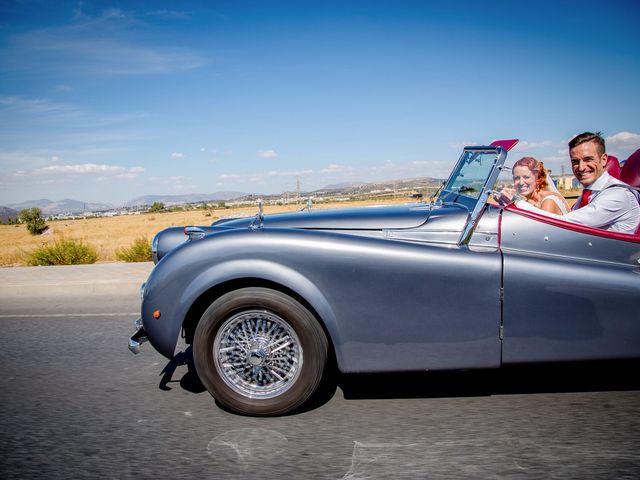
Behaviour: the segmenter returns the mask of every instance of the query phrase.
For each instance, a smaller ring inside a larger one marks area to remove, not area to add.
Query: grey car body
[[[144,287],[140,328],[131,341],[135,350],[145,338],[163,355],[172,359],[181,333],[190,344],[206,310],[224,295],[252,287],[274,291],[295,301],[308,311],[326,337],[329,353],[340,372],[385,372],[495,368],[508,364],[631,358],[640,358],[640,323],[636,312],[640,293],[640,237],[611,234],[519,211],[515,207],[500,208],[487,202],[507,156],[507,149],[498,145],[465,148],[445,187],[429,202],[397,206],[302,212],[223,220],[206,227],[172,228],[159,233],[153,241],[156,265]],[[301,402],[251,409],[263,401],[253,389],[234,389],[246,402],[241,406],[204,382],[214,397],[233,410],[253,414],[273,414],[291,410]],[[245,372],[268,360],[269,348],[257,348],[246,352]],[[218,344],[220,333],[203,348],[213,351],[213,370],[230,370],[229,362],[214,360],[226,349]],[[222,383],[223,388],[235,388],[235,372]],[[279,394],[269,396],[273,405]]]

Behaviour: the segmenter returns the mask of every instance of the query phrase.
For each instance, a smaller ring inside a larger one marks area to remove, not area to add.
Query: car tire
[[[222,406],[237,413],[262,416],[279,415],[293,411],[310,399],[320,384],[328,358],[328,342],[324,332],[314,315],[298,301],[276,290],[255,287],[236,290],[222,296],[212,303],[202,316],[194,334],[193,345],[194,364],[199,377],[206,389]]]

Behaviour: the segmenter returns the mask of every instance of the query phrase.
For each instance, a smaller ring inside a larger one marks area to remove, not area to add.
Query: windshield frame
[[[462,232],[458,243],[467,243],[476,225],[489,197],[507,158],[507,150],[500,146],[480,146],[476,147],[465,147],[456,165],[444,186],[438,197],[437,202],[459,205],[467,209],[469,214],[465,227]],[[474,178],[473,182],[477,185],[481,185],[477,196],[468,194],[474,190],[464,190],[465,185],[455,187],[461,182],[457,182],[475,161],[483,158],[483,156],[488,156],[489,165],[485,167],[484,178]]]

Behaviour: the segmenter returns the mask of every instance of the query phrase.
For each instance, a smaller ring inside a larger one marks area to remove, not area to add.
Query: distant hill
[[[328,185],[319,190],[338,190],[347,189],[360,188],[364,187],[368,185],[368,183],[358,182],[343,182],[341,183]]]
[[[39,208],[42,212],[42,216],[48,216],[62,214],[79,214],[93,212],[107,211],[116,208],[114,205],[105,203],[95,202],[87,202],[69,199],[57,201],[52,201],[48,199],[37,199],[14,204],[10,204],[5,207],[0,207],[9,211],[19,212],[21,210],[31,208]],[[205,202],[224,201],[242,197],[248,194],[239,192],[222,191],[209,194],[165,195],[151,195],[139,197],[129,201],[124,206],[131,207],[146,205],[151,205],[155,202],[160,202],[168,205]]]
[[[15,210],[7,207],[0,207],[0,220],[2,223],[6,223],[10,220],[14,220],[18,218],[18,211]]]
[[[115,207],[110,204],[95,202],[84,202],[70,199],[66,199],[58,201],[53,201],[46,199],[28,201],[17,204],[10,204],[8,207],[19,212],[20,210],[30,208],[39,208],[42,212],[43,216],[62,214],[77,214],[86,212],[110,210]]]
[[[133,207],[147,205],[151,205],[156,202],[162,203],[166,205],[207,202],[226,201],[246,196],[248,194],[240,192],[223,191],[207,194],[196,194],[174,195],[148,195],[135,198],[129,201],[124,205],[127,207]]]
[[[30,200],[23,202],[15,204],[9,204],[8,207],[18,211],[29,208],[40,208],[41,210],[45,207],[53,203],[51,200],[45,199],[41,199],[37,200]]]
[[[168,206],[192,203],[213,202],[248,199],[262,197],[261,195],[232,191],[220,191],[207,194],[161,195],[148,195],[137,197],[125,203],[125,207],[134,207],[149,206],[156,202],[162,203]],[[78,214],[111,210],[117,208],[112,204],[94,202],[86,202],[69,199],[60,200],[55,202],[47,199],[41,199],[6,205],[8,209],[18,212],[23,209],[35,207],[40,208],[44,216],[63,214]],[[442,180],[427,177],[420,177],[416,178],[404,179],[380,182],[346,182],[338,184],[328,185],[321,189],[313,192],[305,192],[305,196],[316,194],[323,195],[328,192],[349,194],[354,193],[359,193],[363,190],[384,189],[396,189],[406,187],[417,187],[438,185]],[[266,196],[277,198],[277,194]]]

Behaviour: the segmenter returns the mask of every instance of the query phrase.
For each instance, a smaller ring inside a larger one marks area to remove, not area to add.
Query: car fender
[[[319,317],[333,343],[341,343],[334,313],[326,298],[310,278],[290,266],[273,259],[260,258],[260,254],[270,242],[262,233],[242,230],[212,235],[197,241],[181,245],[165,257],[156,267],[149,278],[145,291],[142,307],[143,322],[151,343],[160,353],[169,358],[174,355],[181,329],[191,308],[203,295],[223,284],[239,280],[252,280],[277,284],[301,297]],[[325,235],[324,233],[282,230],[274,232],[280,241],[283,236],[300,236]],[[154,318],[154,311],[160,311],[160,318]]]

